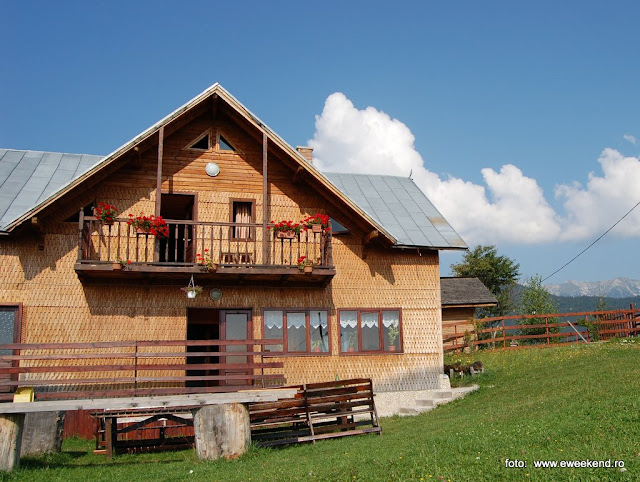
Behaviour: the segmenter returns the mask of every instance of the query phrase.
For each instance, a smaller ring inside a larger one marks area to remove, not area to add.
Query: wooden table
[[[205,408],[222,405],[231,407],[251,402],[261,402],[274,401],[295,396],[297,390],[293,388],[288,389],[275,388],[271,389],[243,390],[235,392],[211,393],[165,396],[114,398],[48,401],[0,403],[0,470],[5,471],[11,470],[18,465],[20,454],[20,443],[25,414],[33,412],[46,412],[80,410],[88,410],[95,411],[99,410],[126,411],[130,414],[134,411],[151,411],[155,410],[161,413],[171,413],[178,407],[194,412],[194,418]],[[198,433],[198,424],[195,424],[196,440],[208,441],[212,436],[208,433]],[[247,411],[246,422],[248,428],[249,422],[249,417]]]

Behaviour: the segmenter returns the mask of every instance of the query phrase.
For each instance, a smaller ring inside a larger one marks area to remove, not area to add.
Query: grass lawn
[[[507,480],[640,480],[640,345],[639,341],[473,354],[471,358],[483,360],[486,372],[472,379],[482,387],[467,397],[416,417],[382,418],[383,436],[365,435],[277,449],[253,449],[238,460],[200,463],[192,450],[154,454],[120,455],[109,461],[91,453],[92,443],[82,440],[66,440],[62,453],[40,458],[23,458],[19,469],[5,476],[3,480],[114,480],[123,481],[146,480],[241,480],[245,481],[326,480],[444,480],[460,481]],[[626,471],[613,468],[533,468],[533,460],[623,460]],[[526,468],[505,468],[506,458],[526,461]]]

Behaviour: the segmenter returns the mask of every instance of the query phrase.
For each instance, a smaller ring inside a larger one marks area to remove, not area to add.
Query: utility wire
[[[634,206],[608,229],[588,246],[573,258],[551,274],[543,279],[541,282],[543,282],[552,277],[570,264],[574,261],[594,245],[614,228],[634,210],[640,205],[640,201]]]

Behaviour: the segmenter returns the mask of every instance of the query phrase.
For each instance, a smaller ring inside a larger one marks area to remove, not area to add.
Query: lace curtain
[[[235,223],[251,223],[252,220],[251,215],[251,211],[252,203],[238,202],[234,204],[234,213],[235,211],[234,220]],[[250,227],[246,226],[235,226],[235,237],[238,239],[246,239],[250,237]]]

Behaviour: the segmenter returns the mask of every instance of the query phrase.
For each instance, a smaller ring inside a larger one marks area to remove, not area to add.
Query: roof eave
[[[462,247],[454,246],[437,246],[415,245],[407,245],[395,244],[392,248],[401,249],[418,249],[439,250],[437,251],[446,250],[467,250],[470,249],[466,246]]]

